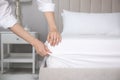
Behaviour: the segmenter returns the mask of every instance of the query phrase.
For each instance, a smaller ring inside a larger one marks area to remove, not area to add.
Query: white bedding
[[[71,35],[69,36],[63,36],[62,42],[61,42],[58,46],[52,47],[46,42],[47,45],[52,52],[53,53],[48,57],[46,63],[47,61],[47,67],[50,68],[92,68],[109,67],[120,67],[120,37],[118,36],[100,36],[96,35],[92,36],[79,35],[70,37]]]

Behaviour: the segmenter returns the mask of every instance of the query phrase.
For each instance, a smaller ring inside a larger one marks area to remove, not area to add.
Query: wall
[[[63,10],[64,9],[74,11],[80,12],[84,12],[91,13],[91,12],[95,13],[99,13],[103,12],[101,13],[110,12],[120,12],[120,0],[54,0],[54,1],[56,4],[56,12],[55,10],[56,14],[56,17],[57,23],[59,27],[59,29],[62,33],[62,20],[61,13]]]

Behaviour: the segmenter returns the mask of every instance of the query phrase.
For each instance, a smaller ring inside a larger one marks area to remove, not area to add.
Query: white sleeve
[[[12,15],[12,11],[10,5],[9,7],[9,3],[5,0],[1,0],[0,3],[0,26],[5,27],[3,28],[7,28],[11,27],[17,23],[17,22],[16,18]]]
[[[37,0],[38,8],[40,11],[45,12],[50,12],[48,11],[53,12],[54,12],[55,4],[51,1],[53,0]]]

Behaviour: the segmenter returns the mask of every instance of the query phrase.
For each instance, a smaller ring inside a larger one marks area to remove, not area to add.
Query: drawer
[[[28,44],[28,42],[27,42],[15,34],[11,33],[12,34],[1,34],[1,42],[4,43],[15,43],[20,44],[24,43]],[[35,33],[31,33],[31,35],[35,36]]]

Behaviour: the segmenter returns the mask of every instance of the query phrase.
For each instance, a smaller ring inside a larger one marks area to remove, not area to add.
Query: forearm
[[[57,27],[55,23],[55,21],[54,12],[46,12],[44,13],[48,23],[49,29],[49,31],[48,35],[47,40],[51,45],[52,46],[58,45],[58,44],[61,40],[61,36],[57,29]]]
[[[34,37],[32,36],[30,35],[32,34],[30,34],[22,28],[23,27],[18,24],[16,24],[10,28],[9,29],[16,34],[28,42],[33,46],[35,46],[33,47],[37,50],[35,51],[42,56],[45,56],[49,54],[47,53],[51,53],[49,49],[40,41]]]
[[[30,34],[22,28],[22,26],[18,24],[15,24],[13,27],[9,28],[10,30],[22,38],[28,42],[32,45],[36,44],[35,43],[35,39],[36,40],[33,36],[30,35],[32,34]]]
[[[45,12],[44,14],[48,23],[49,29],[51,31],[57,30],[56,24],[55,21],[54,12]]]

